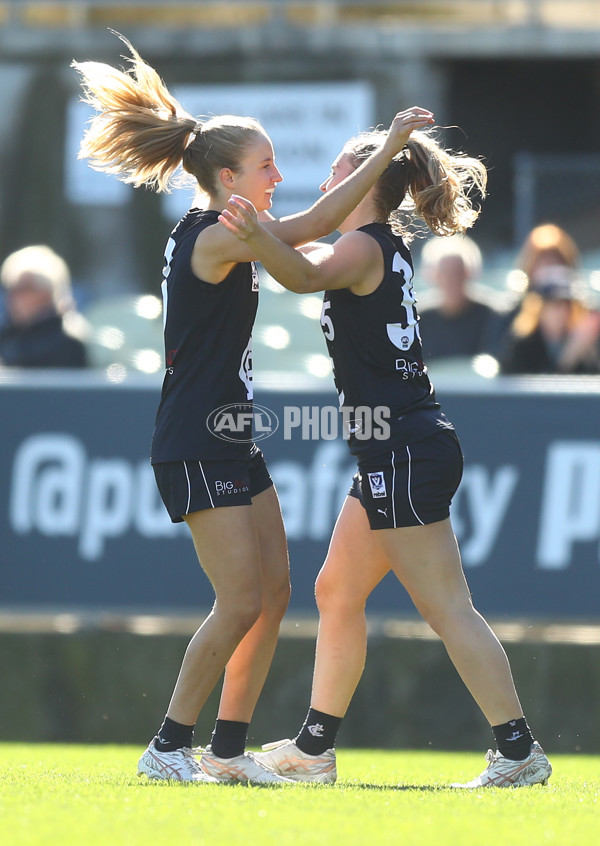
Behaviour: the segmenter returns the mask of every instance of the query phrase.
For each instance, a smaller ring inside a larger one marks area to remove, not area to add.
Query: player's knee
[[[246,635],[259,619],[261,611],[261,607],[253,604],[251,605],[246,605],[239,610],[234,621],[235,630],[240,639]]]
[[[242,595],[238,595],[229,601],[218,601],[215,606],[216,612],[222,617],[229,631],[240,641],[257,621],[261,614],[262,608],[262,599],[260,591],[247,591]]]
[[[343,583],[329,575],[324,569],[317,578],[315,586],[315,594],[316,602],[320,615],[331,613],[347,616],[356,613],[360,613],[364,608],[363,598],[353,593],[350,585]]]
[[[263,602],[262,611],[263,615],[277,622],[281,621],[287,609],[291,594],[291,589],[289,576],[273,584],[266,586],[263,596]]]
[[[475,612],[470,602],[462,602],[455,603],[441,599],[437,601],[430,601],[417,603],[417,607],[421,615],[435,633],[443,640],[448,636],[458,627],[470,621]]]

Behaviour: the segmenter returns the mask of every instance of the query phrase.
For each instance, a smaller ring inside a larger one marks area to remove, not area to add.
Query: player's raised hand
[[[402,149],[408,140],[412,132],[416,130],[425,128],[434,124],[434,116],[432,112],[417,105],[396,114],[390,126],[385,146],[390,146],[394,155]]]
[[[245,241],[254,233],[258,224],[257,212],[253,204],[248,200],[238,195],[232,194],[226,206],[218,217],[220,223],[240,240]]]

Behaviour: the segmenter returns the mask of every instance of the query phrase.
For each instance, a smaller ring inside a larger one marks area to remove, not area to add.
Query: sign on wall
[[[327,178],[331,164],[348,139],[359,132],[369,129],[373,121],[373,90],[365,81],[343,82],[238,84],[234,85],[200,85],[184,84],[172,87],[172,92],[187,112],[199,118],[227,114],[255,117],[260,121],[273,141],[277,165],[285,179],[276,190],[274,212],[278,215],[292,213],[312,204],[319,195],[319,185]],[[93,110],[75,97],[67,106],[65,153],[65,192],[69,201],[75,204],[119,205],[127,201],[131,188],[114,177],[92,170],[86,161],[77,159],[80,142]],[[183,189],[163,196],[163,207],[167,218],[176,221],[185,213],[193,196],[193,190]]]
[[[99,385],[74,389],[1,385],[0,390],[3,430],[0,458],[0,606],[75,607],[157,610],[207,609],[212,603],[212,591],[197,562],[186,526],[171,524],[158,495],[148,457],[153,420],[160,389]],[[465,474],[454,502],[452,516],[474,602],[482,611],[498,616],[595,619],[600,618],[600,436],[597,428],[600,394],[450,393],[441,397],[444,408],[457,427],[465,456]],[[321,438],[310,426],[289,431],[283,425],[261,443],[280,496],[289,541],[293,587],[291,611],[314,613],[313,583],[325,555],[335,518],[355,468],[344,441]],[[335,403],[333,394],[305,393],[289,394],[261,391],[259,402],[283,420],[289,406],[307,408],[306,420],[324,420],[318,410]],[[371,597],[370,611],[389,614],[413,612],[409,598],[390,575]]]
[[[273,213],[279,216],[296,212],[312,204],[319,197],[319,185],[327,178],[332,163],[347,140],[361,131],[369,129],[373,120],[373,90],[366,81],[347,82],[291,83],[270,83],[231,85],[181,85],[174,87],[173,93],[189,113],[200,118],[223,114],[250,116],[259,120],[272,140],[275,152],[276,163],[284,178],[275,191]],[[185,190],[166,195],[163,200],[167,217],[176,221],[186,211],[191,196]]]

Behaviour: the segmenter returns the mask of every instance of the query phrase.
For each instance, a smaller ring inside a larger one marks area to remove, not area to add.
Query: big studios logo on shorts
[[[224,441],[238,443],[250,443],[264,439],[272,435],[279,428],[279,420],[276,414],[266,407],[249,402],[234,404],[224,405],[211,412],[206,421],[207,428],[216,437]]]

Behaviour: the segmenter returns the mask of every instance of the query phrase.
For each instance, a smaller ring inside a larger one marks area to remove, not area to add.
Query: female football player
[[[248,198],[232,197],[219,218],[224,227],[238,236],[282,285],[300,294],[325,290],[321,322],[334,368],[334,377],[349,434],[349,447],[359,463],[353,486],[337,520],[328,554],[315,586],[320,619],[311,702],[304,725],[295,740],[267,745],[257,758],[274,771],[291,779],[327,782],[336,780],[335,737],[364,668],[367,635],[364,603],[374,588],[391,569],[411,596],[416,608],[442,640],[462,679],[492,727],[499,751],[489,754],[485,773],[461,787],[520,785],[547,781],[551,765],[528,727],[515,689],[506,653],[486,622],[472,605],[449,515],[449,506],[462,476],[463,458],[454,428],[439,407],[425,367],[412,283],[413,267],[399,208],[409,204],[436,236],[465,232],[480,214],[471,199],[472,189],[484,196],[487,172],[480,161],[444,150],[429,133],[415,131],[370,191],[339,227],[342,236],[333,244],[291,249],[260,223]],[[326,195],[386,144],[388,134],[376,131],[351,140],[341,152],[321,188]],[[384,407],[387,411],[389,432],[372,426]]]
[[[89,159],[92,166],[135,185],[165,191],[178,165],[196,181],[198,200],[176,226],[167,243],[163,276],[166,370],[153,438],[151,459],[160,493],[173,522],[185,521],[191,532],[198,558],[215,591],[215,604],[187,648],[163,724],[140,759],[137,771],[153,778],[192,781],[284,781],[244,750],[249,722],[272,659],[280,623],[289,599],[289,572],[286,543],[278,499],[260,450],[252,443],[251,416],[252,389],[251,334],[258,300],[258,280],[252,250],[218,223],[218,214],[234,192],[245,195],[282,241],[297,246],[333,231],[357,204],[403,146],[412,131],[433,123],[432,113],[419,107],[396,115],[384,145],[345,181],[306,211],[278,221],[267,214],[280,179],[270,138],[256,119],[226,115],[201,121],[184,111],[155,72],[123,38],[132,54],[127,72],[95,62],[72,63],[81,76],[87,102],[98,111],[83,139],[80,155]],[[225,676],[216,726],[211,743],[199,760],[192,747],[193,727],[204,704],[225,668]],[[206,425],[223,406],[240,410],[234,437],[219,438]]]

